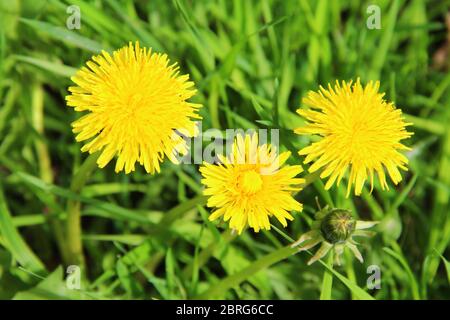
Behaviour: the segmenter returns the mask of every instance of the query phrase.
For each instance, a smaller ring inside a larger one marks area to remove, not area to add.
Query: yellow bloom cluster
[[[101,152],[96,164],[102,169],[117,155],[115,171],[133,172],[137,161],[149,173],[159,172],[161,163],[165,157],[176,163],[175,154],[188,152],[181,131],[184,136],[191,137],[197,134],[192,120],[200,118],[198,111],[201,105],[187,101],[197,93],[188,75],[179,75],[177,64],[170,64],[167,56],[139,46],[138,41],[111,53],[104,52],[88,61],[72,78],[76,85],[69,88],[70,94],[67,98],[67,104],[79,112],[88,112],[72,124],[77,141],[87,141],[81,149],[90,153]],[[320,177],[328,179],[324,188],[329,189],[334,183],[338,185],[348,172],[347,197],[353,185],[355,195],[360,195],[366,180],[370,180],[371,189],[377,174],[382,189],[387,189],[386,171],[395,185],[402,179],[399,169],[406,170],[408,159],[399,151],[408,150],[400,141],[413,135],[404,128],[410,124],[404,122],[401,111],[385,100],[379,92],[379,82],[369,82],[364,88],[358,79],[356,83],[336,82],[335,87],[322,88],[317,92],[310,92],[302,101],[307,108],[298,109],[298,113],[307,120],[307,125],[294,131],[299,135],[317,135],[319,139],[299,151],[300,156],[306,156],[304,164],[312,163],[308,170],[312,172],[320,170]],[[274,217],[285,227],[288,220],[293,220],[292,211],[302,211],[302,205],[294,198],[294,194],[301,190],[304,180],[297,177],[302,171],[301,165],[284,165],[290,156],[290,152],[281,152],[269,144],[259,145],[257,134],[236,136],[230,155],[219,155],[219,164],[204,163],[200,168],[205,188],[204,194],[209,197],[207,205],[215,209],[210,216],[210,221],[220,217],[229,222],[230,227],[240,233],[248,226],[257,231],[270,229],[269,217]]]

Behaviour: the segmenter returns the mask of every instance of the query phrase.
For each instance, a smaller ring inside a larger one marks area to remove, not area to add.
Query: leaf
[[[198,299],[212,299],[218,296],[222,296],[227,290],[236,286],[258,272],[274,264],[275,263],[285,259],[298,252],[298,249],[287,246],[276,250],[267,255],[264,256],[254,262],[250,265],[216,283],[211,285],[209,289],[195,298]],[[319,260],[322,264],[349,288],[355,296],[362,300],[374,300],[373,297],[361,288],[352,282],[347,278],[334,270],[321,260]]]
[[[329,270],[325,270],[323,277],[322,286],[320,297],[320,300],[330,300],[331,298],[332,287],[333,279],[333,275]],[[333,251],[331,251],[328,256],[327,260],[327,264],[331,270],[332,268],[333,270]]]
[[[287,247],[283,247],[271,253],[260,258],[244,268],[237,272],[232,274],[216,283],[211,284],[208,290],[207,290],[193,299],[212,299],[223,296],[229,289],[239,285],[242,282],[246,280],[258,272],[270,266],[275,263],[287,258],[298,251],[294,249],[289,246]]]
[[[80,290],[72,289],[74,290],[68,288],[63,278],[63,270],[61,266],[60,266],[43,280],[35,287],[31,289],[24,291],[19,292],[14,296],[13,300],[76,300],[93,298],[93,295]]]
[[[134,266],[144,275],[148,282],[152,284],[161,296],[164,299],[168,299],[169,294],[167,289],[167,285],[166,281],[155,276],[147,269],[143,267],[141,263],[143,263],[148,260],[151,250],[151,246],[149,242],[146,242],[138,247],[128,252],[119,244],[116,241],[114,244],[124,255],[121,260],[129,266]]]
[[[352,293],[357,299],[364,300],[376,300],[372,296],[363,289],[348,279],[348,278],[337,272],[333,269],[331,268],[321,260],[318,261],[323,265],[337,277]]]
[[[450,286],[450,263],[443,255],[439,254],[439,251],[438,253],[439,255],[444,263],[444,264],[446,271],[447,275],[447,279]]]
[[[169,247],[169,248],[166,254],[165,261],[166,275],[167,283],[167,287],[169,295],[169,298],[173,298],[174,291],[175,285],[175,263],[172,248]]]
[[[186,24],[190,33],[192,37],[193,44],[197,50],[198,54],[201,58],[201,60],[208,71],[212,71],[214,68],[214,57],[208,44],[208,41],[205,40],[200,31],[192,19],[193,15],[189,7],[185,5],[185,1],[181,0],[174,0],[175,8],[181,16]]]
[[[145,241],[148,238],[147,235],[129,234],[118,234],[120,235],[108,234],[85,234],[81,236],[83,240],[94,241],[102,241],[119,242],[124,244],[133,245],[139,245]]]
[[[406,123],[407,122],[413,123],[414,127],[428,131],[431,133],[438,135],[442,135],[446,133],[446,126],[436,120],[425,118],[418,117],[404,113],[403,115],[405,119]]]
[[[415,174],[408,183],[406,187],[401,191],[395,200],[393,204],[390,208],[390,211],[388,212],[392,213],[405,201],[408,195],[411,191],[415,184],[417,180],[417,174]]]
[[[5,244],[16,260],[25,268],[37,274],[42,275],[46,273],[45,267],[38,257],[34,254],[15,227],[13,221],[6,203],[6,200],[3,191],[2,185],[0,183],[0,230]]]
[[[410,281],[409,282],[412,292],[413,297],[415,300],[419,300],[420,296],[418,284],[416,279],[408,263],[404,257],[403,256],[403,255],[387,247],[384,247],[383,250],[390,255],[400,262],[401,265],[406,272],[407,275]],[[396,242],[392,242],[392,244],[396,249],[398,251],[400,250],[397,243]]]
[[[119,259],[116,263],[116,271],[119,279],[123,287],[126,291],[127,293],[130,297],[134,297],[139,295],[142,294],[142,288],[133,276],[129,270],[127,266],[123,261]]]
[[[67,189],[63,188],[50,184],[48,184],[36,177],[23,172],[18,172],[17,175],[23,181],[28,184],[42,190],[56,195],[62,197],[72,200],[74,200],[89,204],[95,207],[103,210],[108,213],[108,217],[110,218],[127,219],[143,223],[150,224],[154,224],[147,217],[132,210],[120,207],[111,203],[98,200],[83,196],[78,195],[78,194]]]
[[[20,61],[26,62],[30,64],[34,65],[57,75],[70,78],[72,76],[76,73],[77,69],[61,64],[28,56],[16,55],[15,58]]]
[[[178,205],[170,210],[166,213],[158,224],[152,231],[152,235],[158,235],[167,230],[174,221],[178,219],[181,215],[194,208],[198,205],[205,205],[207,197],[201,195],[184,202]]]
[[[95,197],[113,194],[120,193],[136,192],[140,192],[145,193],[148,188],[146,185],[142,184],[106,183],[99,184],[93,184],[84,186],[81,192],[82,195],[88,197]]]
[[[398,20],[398,15],[400,7],[400,2],[401,1],[397,0],[392,1],[390,9],[386,19],[385,18],[386,22],[382,30],[382,38],[377,48],[377,54],[373,55],[372,59],[371,68],[369,71],[367,79],[370,80],[378,80],[380,76],[381,71],[386,60],[391,43],[393,38],[395,26]]]
[[[53,38],[67,43],[71,45],[97,53],[100,52],[103,48],[101,44],[95,41],[79,35],[74,32],[62,27],[52,25],[46,22],[45,22],[23,18],[20,18],[20,21],[31,27],[39,32],[43,32]]]
[[[442,258],[444,262],[445,267],[447,274],[447,279],[450,286],[450,262],[448,261],[442,256]]]
[[[116,12],[124,21],[124,22],[128,24],[141,41],[142,44],[149,47],[157,51],[164,51],[164,45],[156,39],[141,22],[140,20],[132,18],[124,12],[122,7],[121,7],[119,2],[113,1],[108,1],[107,4],[113,8]]]

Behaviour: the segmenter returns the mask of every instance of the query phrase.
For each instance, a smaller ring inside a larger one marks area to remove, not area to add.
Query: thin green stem
[[[80,202],[75,200],[69,200],[67,204],[67,239],[68,261],[65,263],[74,264],[83,267],[84,265],[84,260],[81,235],[82,235],[81,222]],[[101,153],[96,153],[90,155],[83,163],[73,177],[70,188],[71,192],[79,193],[87,181],[91,173],[97,166],[96,162],[100,154]]]
[[[325,269],[323,277],[322,286],[320,297],[320,300],[331,300],[331,296],[333,279],[333,275],[331,271],[332,269],[333,271],[333,250],[330,250],[329,254],[328,255],[326,265],[327,263],[328,268]]]
[[[296,242],[295,241],[295,240],[282,230],[275,226],[276,225],[271,224],[271,227],[285,239],[290,243]]]
[[[312,173],[307,174],[305,177],[303,177],[305,181],[302,185],[303,190],[307,186],[315,181],[320,178],[320,174],[321,174],[323,170],[320,169]]]

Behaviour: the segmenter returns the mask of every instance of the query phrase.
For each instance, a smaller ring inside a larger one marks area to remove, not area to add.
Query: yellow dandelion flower
[[[206,205],[217,208],[209,217],[210,222],[224,215],[224,221],[230,221],[229,226],[240,234],[247,224],[257,232],[261,229],[270,230],[269,216],[275,216],[283,226],[287,225],[287,220],[293,220],[290,210],[302,211],[302,205],[291,196],[293,192],[301,190],[300,186],[305,179],[295,178],[302,170],[301,166],[282,166],[290,155],[290,152],[284,152],[278,155],[277,150],[269,144],[258,145],[258,137],[255,132],[253,135],[237,136],[228,157],[219,155],[220,164],[203,163],[200,170],[203,176],[202,182],[206,187],[203,194],[210,196]]]
[[[136,162],[142,165],[148,173],[160,172],[160,164],[166,156],[175,163],[177,153],[187,153],[187,146],[179,132],[187,136],[194,136],[196,131],[192,119],[199,118],[197,112],[200,105],[186,101],[195,94],[194,83],[188,80],[190,75],[179,75],[177,64],[170,64],[166,54],[152,53],[151,49],[140,48],[138,41],[135,45],[130,44],[110,54],[104,51],[100,55],[95,56],[70,79],[78,85],[69,87],[70,95],[66,97],[68,106],[74,107],[75,111],[89,112],[71,124],[77,141],[89,140],[80,151],[92,153],[101,150],[97,163],[100,168],[104,167],[117,155],[115,171],[119,172],[123,170],[127,173],[134,171]]]
[[[299,151],[299,155],[306,155],[305,164],[314,161],[308,171],[313,172],[322,169],[320,178],[328,178],[324,189],[328,189],[337,181],[338,186],[346,171],[350,170],[347,189],[347,198],[354,184],[354,195],[360,195],[365,181],[369,178],[372,191],[374,182],[374,172],[378,175],[382,189],[388,189],[385,171],[386,170],[394,184],[398,184],[402,179],[399,169],[407,170],[408,159],[398,151],[410,149],[399,142],[403,139],[410,137],[412,133],[406,131],[405,127],[412,124],[404,122],[401,110],[395,108],[393,102],[388,102],[383,99],[384,94],[379,93],[379,82],[369,82],[364,88],[360,83],[359,78],[354,84],[343,81],[341,86],[338,81],[333,88],[328,84],[328,90],[321,87],[319,92],[310,92],[302,101],[310,109],[300,109],[296,111],[309,122],[306,126],[295,130],[296,134],[312,134],[320,136],[319,140]]]

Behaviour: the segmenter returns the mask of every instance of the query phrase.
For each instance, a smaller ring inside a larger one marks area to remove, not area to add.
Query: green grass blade
[[[405,258],[404,259],[403,255],[387,247],[384,247],[383,250],[390,255],[400,262],[401,265],[404,269],[409,279],[409,284],[411,288],[413,297],[416,301],[420,299],[420,295],[419,288],[417,281],[409,265]],[[397,243],[393,243],[398,251],[399,250],[400,250],[396,244]]]
[[[332,249],[328,255],[326,264],[328,265],[329,269],[327,269],[326,268],[323,276],[322,285],[320,296],[320,300],[331,300],[331,296],[333,279],[333,274],[328,270],[333,268],[333,253]]]
[[[27,56],[16,55],[15,58],[19,61],[25,62],[34,65],[50,72],[56,75],[65,77],[69,78],[75,74],[77,70],[77,69],[61,64]]]
[[[16,228],[8,208],[4,194],[2,185],[0,183],[0,231],[7,247],[13,255],[16,260],[25,268],[37,274],[43,275],[46,273],[45,266],[25,242]]]
[[[57,40],[62,41],[70,45],[97,53],[103,49],[102,45],[96,41],[90,39],[80,35],[63,27],[55,26],[45,22],[23,18],[19,20],[39,32],[44,33]]]

